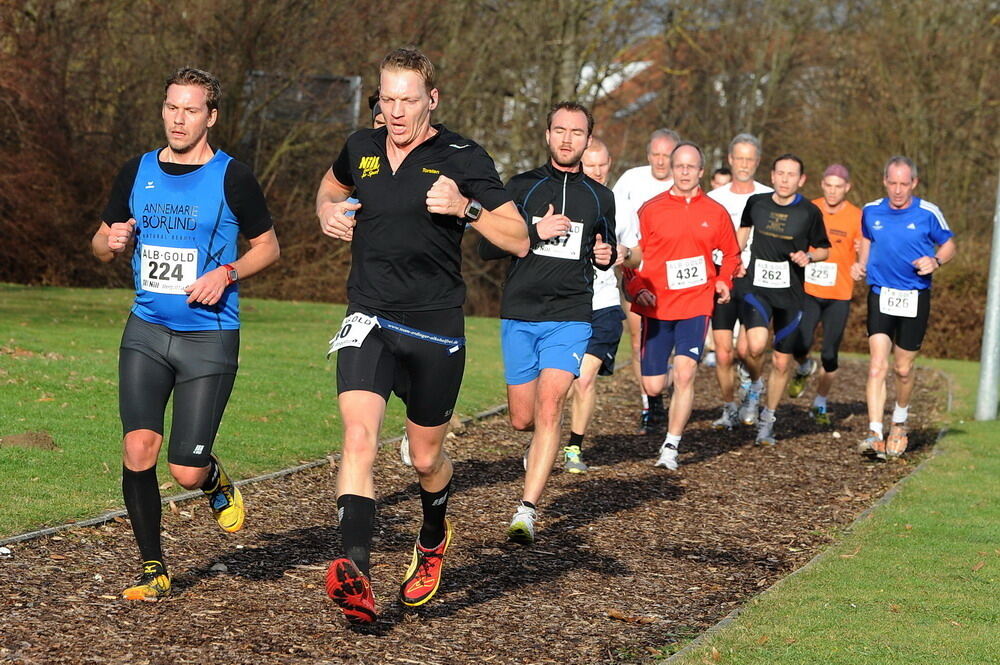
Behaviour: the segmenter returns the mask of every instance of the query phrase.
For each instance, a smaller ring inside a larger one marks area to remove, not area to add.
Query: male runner
[[[666,387],[669,357],[674,353],[673,372],[674,390],[671,399],[667,431],[656,466],[676,470],[679,445],[693,406],[695,376],[704,345],[714,302],[729,300],[734,277],[740,266],[740,252],[730,218],[723,207],[706,196],[699,185],[704,169],[704,155],[694,143],[680,142],[672,153],[671,166],[674,182],[670,190],[646,202],[639,210],[641,246],[644,258],[643,265],[626,286],[633,302],[633,309],[643,317],[642,362],[643,385],[651,404],[662,401],[662,391]],[[715,251],[723,256],[720,269],[711,261]]]
[[[728,167],[719,167],[712,173],[710,184],[712,189],[716,189],[728,184],[732,181],[732,170]]]
[[[894,156],[886,163],[883,182],[888,196],[865,205],[862,214],[862,240],[857,262],[852,270],[853,277],[858,280],[866,276],[869,287],[867,324],[870,350],[870,365],[866,391],[869,420],[869,437],[860,443],[859,452],[882,457],[898,457],[906,451],[908,440],[906,425],[914,382],[913,366],[929,322],[932,276],[934,272],[954,257],[957,250],[953,235],[939,207],[912,194],[919,182],[916,164],[905,156]],[[884,441],[882,420],[886,397],[886,379],[890,352],[894,358],[896,400],[888,439]]]
[[[596,406],[596,379],[598,375],[610,376],[614,371],[615,356],[623,329],[622,322],[625,318],[615,273],[611,270],[601,270],[594,267],[592,334],[581,364],[579,377],[573,382],[571,408],[571,431],[568,444],[563,448],[564,469],[571,473],[585,473],[588,469],[582,458],[582,445]],[[605,144],[599,139],[593,138],[581,161],[584,174],[602,185],[606,185],[612,160]],[[638,266],[641,256],[638,248],[637,229],[630,228],[625,224],[616,224],[618,248],[616,265]]]
[[[534,542],[538,503],[548,479],[558,447],[564,401],[574,379],[578,374],[591,337],[593,265],[607,271],[615,262],[617,251],[602,239],[615,237],[615,202],[612,192],[583,174],[580,163],[593,131],[593,119],[586,106],[563,100],[550,109],[545,137],[550,157],[545,165],[513,177],[507,187],[527,223],[532,247],[527,257],[512,259],[504,286],[501,307],[501,334],[510,421],[517,431],[534,431],[527,454],[524,492],[506,533],[511,540],[525,544]],[[479,250],[484,259],[497,258],[507,255],[483,240]]]
[[[183,488],[203,490],[222,530],[232,533],[242,528],[245,513],[242,496],[211,451],[237,372],[240,323],[237,282],[257,273],[278,259],[279,248],[263,193],[249,167],[208,144],[208,131],[217,121],[221,87],[217,78],[201,69],[182,68],[167,79],[161,113],[168,145],[130,160],[118,171],[100,227],[92,238],[92,251],[99,260],[110,263],[135,240],[131,258],[136,296],[122,338],[119,356],[119,406],[123,429],[123,491],[126,508],[144,565],[136,583],[122,592],[127,600],[152,600],[169,594],[171,584],[160,541],[161,502],[155,467],[163,440],[165,406],[173,392],[173,416],[168,452],[170,473]],[[237,234],[249,239],[249,251],[237,257]]]
[[[492,160],[479,145],[439,125],[431,125],[431,114],[440,101],[431,61],[413,48],[389,52],[380,65],[380,105],[388,126],[354,132],[322,180],[317,195],[317,212],[324,235],[352,242],[352,266],[348,281],[348,312],[330,350],[339,350],[337,364],[338,401],[344,425],[343,455],[338,472],[338,508],[344,557],[331,562],[327,575],[327,591],[351,622],[368,623],[377,620],[369,575],[376,502],[372,469],[378,447],[378,436],[388,397],[393,391],[407,403],[406,429],[412,462],[419,480],[423,522],[399,596],[406,606],[422,605],[435,595],[452,530],[445,518],[453,467],[443,450],[443,441],[464,372],[464,285],[461,274],[461,241],[467,221],[495,244],[518,256],[528,252],[527,232],[498,177]],[[360,203],[345,201],[353,193]]]
[[[679,134],[669,129],[658,129],[651,134],[647,149],[648,166],[640,166],[629,169],[619,178],[613,189],[615,195],[617,215],[620,225],[638,228],[638,211],[641,205],[653,197],[669,189],[673,184],[670,171],[670,155],[680,140]],[[643,434],[662,425],[665,420],[662,404],[653,405],[653,414],[643,387],[640,360],[641,318],[636,314],[631,313],[631,302],[623,304],[627,315],[632,351],[632,368],[642,395],[642,409],[638,433]],[[623,277],[630,278],[628,271],[623,271]]]
[[[808,356],[817,325],[823,323],[823,343],[821,353],[821,370],[811,413],[818,425],[831,425],[827,401],[838,367],[839,350],[848,319],[853,288],[851,269],[857,259],[857,249],[861,236],[861,210],[845,199],[851,187],[849,171],[842,164],[832,164],[825,169],[821,185],[823,196],[812,201],[823,213],[824,226],[831,244],[829,260],[806,265],[804,288],[805,292],[803,316],[800,326],[800,349],[796,350],[797,369],[789,385],[789,396],[795,398],[802,394],[808,377],[816,370],[816,363]]]
[[[734,345],[734,329],[738,326],[739,311],[738,298],[732,298],[727,302],[717,302],[712,317],[712,333],[716,364],[716,374],[723,402],[722,416],[711,424],[718,429],[731,429],[739,422],[735,375],[734,370],[738,359],[746,355],[745,335],[740,334]],[[759,140],[751,134],[741,133],[734,137],[729,144],[728,159],[732,172],[732,182],[709,192],[708,196],[725,207],[730,216],[735,230],[739,228],[747,200],[753,195],[774,191],[769,187],[753,179],[761,158],[761,146]],[[747,266],[749,259],[749,246],[745,246],[742,255],[743,267]],[[756,410],[747,408],[746,413],[755,415]],[[748,383],[743,390],[748,393]],[[755,424],[753,420],[745,424]]]
[[[784,154],[776,159],[772,167],[772,183],[775,192],[755,195],[747,201],[738,235],[741,248],[745,245],[752,230],[754,238],[746,273],[736,284],[742,301],[740,319],[746,328],[747,354],[745,359],[751,382],[746,408],[754,412],[740,414],[743,421],[758,421],[756,444],[774,445],[775,411],[786,388],[802,315],[804,270],[807,264],[827,259],[830,246],[819,209],[797,192],[806,179],[802,161],[796,155]],[[757,418],[755,413],[763,387],[761,378],[769,335],[769,325],[773,322],[774,332],[772,367],[767,386],[766,405]]]

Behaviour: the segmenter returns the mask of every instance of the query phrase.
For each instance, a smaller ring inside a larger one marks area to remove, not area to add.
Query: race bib
[[[762,288],[788,288],[790,285],[790,271],[788,261],[784,261],[774,262],[757,259],[754,268],[754,272],[753,285]]]
[[[329,341],[330,347],[327,353],[328,357],[343,347],[360,347],[373,328],[380,326],[376,317],[358,313],[353,313],[345,318],[337,334]]]
[[[886,315],[910,318],[916,318],[919,290],[898,290],[885,287],[881,287],[879,298],[879,307],[881,312]]]
[[[186,295],[184,288],[194,283],[197,278],[198,252],[197,248],[181,248],[165,247],[142,244],[141,249],[141,258],[140,265],[142,290],[155,293]]]
[[[833,262],[815,262],[807,265],[805,269],[805,282],[824,287],[832,287],[836,285],[838,265]]]
[[[704,256],[697,256],[688,258],[666,261],[667,285],[670,290],[678,290],[703,285],[707,282],[707,274]]]
[[[584,224],[580,222],[570,222],[570,229],[567,235],[554,237],[547,240],[543,240],[531,249],[534,254],[563,259],[578,260],[581,255],[582,240]],[[532,217],[532,223],[536,224],[543,218],[539,217]]]

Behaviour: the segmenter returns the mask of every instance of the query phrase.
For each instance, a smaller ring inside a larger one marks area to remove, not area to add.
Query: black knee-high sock
[[[441,490],[436,492],[428,492],[421,487],[420,492],[423,515],[423,523],[420,531],[419,540],[420,545],[426,549],[434,548],[441,544],[445,537],[446,530],[445,525],[445,518],[447,510],[447,505],[450,492],[451,481]]]
[[[123,466],[122,488],[127,512],[143,561],[163,561],[160,532],[161,510],[161,502],[155,466],[143,471],[133,471]]]
[[[351,559],[363,574],[370,577],[370,554],[376,508],[376,503],[374,499],[350,494],[340,496],[337,501],[343,549],[346,556]]]
[[[215,491],[218,487],[220,475],[219,471],[219,467],[214,458],[210,456],[208,473],[205,480],[200,488],[204,492],[209,494]]]

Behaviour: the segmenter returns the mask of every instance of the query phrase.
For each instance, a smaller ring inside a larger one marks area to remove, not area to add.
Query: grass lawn
[[[43,288],[0,284],[0,438],[36,431],[50,434],[56,449],[0,446],[0,537],[120,508],[121,424],[118,416],[117,349],[132,297],[131,291]],[[245,478],[319,458],[339,448],[341,434],[335,387],[335,360],[326,361],[327,343],[343,317],[343,306],[248,299],[242,301],[241,367],[215,446],[234,478]],[[467,319],[470,355],[456,412],[466,417],[505,401],[497,319]],[[382,435],[390,438],[402,433],[403,418],[402,403],[392,399]],[[161,483],[169,483],[164,446],[159,467]],[[163,490],[165,496],[184,490],[173,484]]]
[[[897,496],[861,523],[814,566],[782,582],[778,589],[751,601],[736,621],[673,661],[684,665],[727,663],[744,665],[877,664],[975,665],[1000,662],[1000,480],[1000,458],[995,451],[1000,432],[998,422],[972,422],[979,364],[971,362],[924,360],[920,363],[941,369],[954,378],[955,406],[947,435],[939,445],[940,454],[929,460],[921,470],[905,480]]]

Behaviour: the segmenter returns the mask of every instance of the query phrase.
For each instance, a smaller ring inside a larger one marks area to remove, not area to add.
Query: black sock
[[[448,499],[451,485],[450,481],[442,490],[435,492],[429,492],[421,487],[420,494],[423,513],[423,523],[420,530],[419,543],[424,549],[431,549],[441,544],[446,535],[445,520]]]
[[[662,394],[657,395],[648,395],[649,410],[651,416],[660,416],[665,413]]]
[[[528,501],[522,500],[521,499],[520,504],[526,507],[530,508],[534,510],[536,509],[536,505],[533,503]]]
[[[122,489],[126,508],[143,562],[154,561],[163,562],[160,533],[161,509],[160,494],[155,466],[143,471],[133,471],[123,466]]]
[[[574,445],[582,448],[582,444],[584,439],[584,434],[578,434],[571,431],[569,439],[569,445],[572,446]]]
[[[370,554],[376,508],[375,499],[349,494],[340,496],[337,501],[343,550],[347,558],[351,559],[363,574],[370,577]]]
[[[210,457],[208,473],[206,479],[200,488],[204,493],[210,493],[216,490],[218,485],[220,476],[218,464],[214,458]]]

